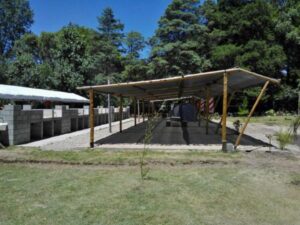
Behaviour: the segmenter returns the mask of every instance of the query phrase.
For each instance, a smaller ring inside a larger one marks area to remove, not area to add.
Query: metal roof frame
[[[116,96],[120,96],[145,100],[160,100],[170,98],[176,98],[192,96],[198,97],[203,96],[205,92],[205,88],[209,86],[211,91],[211,96],[221,96],[223,93],[223,83],[222,81],[224,72],[228,74],[228,91],[229,93],[251,87],[262,85],[264,82],[269,81],[274,84],[279,84],[280,80],[275,79],[240,68],[232,68],[230,69],[222,70],[198,73],[181,76],[170,77],[168,78],[131,82],[111,84],[78,87],[78,90],[84,90],[86,91],[91,89],[95,91],[95,93],[110,94]]]

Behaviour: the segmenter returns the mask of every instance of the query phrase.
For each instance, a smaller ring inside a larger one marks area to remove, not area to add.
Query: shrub
[[[146,146],[150,144],[152,137],[152,132],[154,128],[154,125],[155,117],[148,117],[148,119],[145,132],[144,141],[144,147],[141,153],[140,158],[140,169],[141,179],[144,180],[147,176],[149,172],[150,168],[145,166],[147,165],[146,164],[145,159],[149,150],[150,149]]]
[[[276,140],[278,141],[280,149],[283,150],[284,150],[287,145],[291,143],[292,143],[293,139],[293,135],[290,132],[281,130],[282,131],[280,131],[276,133],[275,134]]]
[[[272,109],[268,110],[265,112],[266,117],[267,116],[275,116],[276,114],[274,110]]]
[[[248,107],[248,101],[247,97],[244,97],[242,104],[238,107],[238,116],[244,116],[248,115],[249,112]]]

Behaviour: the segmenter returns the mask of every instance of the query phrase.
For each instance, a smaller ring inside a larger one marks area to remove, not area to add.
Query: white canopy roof
[[[54,102],[75,103],[89,103],[89,100],[83,97],[73,93],[71,93],[41,89],[23,87],[19,86],[7,85],[0,84],[0,99],[14,100],[19,101],[50,101]]]

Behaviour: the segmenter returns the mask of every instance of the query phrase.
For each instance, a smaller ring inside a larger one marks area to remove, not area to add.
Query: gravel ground
[[[267,139],[266,135],[273,135],[277,132],[281,130],[287,130],[288,128],[289,127],[285,127],[276,125],[269,125],[257,123],[251,123],[251,120],[245,131],[245,134],[253,137],[267,143],[269,142],[268,137]],[[287,149],[295,151],[300,151],[300,137],[298,134],[298,137],[293,145],[289,145],[288,144]],[[272,145],[276,146],[277,147],[279,146],[277,141],[275,139],[277,138],[273,137],[272,140]],[[228,127],[233,128],[233,126],[231,122],[230,124],[229,122]]]
[[[70,133],[49,138],[37,141],[22,145],[20,146],[29,147],[39,147],[44,150],[69,150],[81,148],[85,148],[89,147],[89,129],[86,129]],[[108,131],[108,124],[106,124],[95,127],[95,140],[98,140],[106,137],[110,135]],[[134,125],[134,121],[131,117],[130,119],[123,120],[123,128],[124,130]],[[112,125],[112,134],[117,133],[119,130],[119,122],[113,122]]]
[[[135,121],[131,118],[123,121],[123,128],[124,132],[121,134],[118,133],[119,129],[119,122],[112,122],[112,136],[108,131],[108,124],[102,125],[95,128],[95,133],[96,147],[120,149],[135,149],[144,148],[143,143],[144,125],[140,123],[137,127],[133,127]],[[171,133],[167,132],[165,126],[157,126],[157,132],[153,134],[154,139],[160,141],[157,143],[155,142],[151,144],[151,149],[164,150],[217,150],[222,148],[219,142],[207,142],[207,140],[211,140],[213,137],[219,139],[219,137],[215,135],[208,136],[204,136],[206,140],[201,145],[201,141],[192,142],[188,145],[185,145],[178,141],[178,138],[173,142],[174,137],[170,139],[172,142],[166,142],[169,136],[181,136],[180,134],[173,131]],[[44,150],[69,150],[89,147],[89,129],[83,130],[50,138],[22,145],[26,147],[39,147]],[[252,144],[251,138],[253,138],[263,142],[268,143],[267,134],[273,134],[281,129],[286,129],[280,126],[260,124],[258,123],[249,123],[242,141],[243,145],[239,146],[239,150],[262,150],[264,151],[269,149],[269,147],[263,147],[263,144]],[[300,136],[294,145],[289,145],[287,149],[294,151],[300,152]],[[233,136],[229,136],[229,141],[233,143],[235,139]],[[277,147],[278,145],[273,137],[272,144]],[[214,132],[213,124],[211,124],[211,129],[210,134]],[[228,128],[233,128],[232,124],[228,123]],[[196,139],[191,136],[191,140]],[[246,139],[250,137],[250,141]],[[115,140],[112,143],[111,140]],[[203,136],[204,134],[198,135]]]

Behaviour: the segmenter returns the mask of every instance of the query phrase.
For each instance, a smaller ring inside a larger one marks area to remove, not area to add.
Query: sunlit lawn
[[[53,158],[82,162],[88,159],[87,154],[100,158],[101,154],[105,158],[109,154],[109,163],[121,161],[126,165],[121,166],[103,165],[92,166],[76,165],[42,164],[0,164],[0,224],[6,225],[15,224],[29,225],[52,224],[125,224],[135,225],[148,224],[168,224],[172,225],[193,224],[300,224],[300,183],[300,172],[274,166],[259,164],[254,160],[253,164],[243,163],[245,155],[237,154],[228,154],[228,156],[218,152],[208,153],[188,153],[184,154],[154,153],[149,155],[152,160],[172,160],[177,159],[182,164],[150,164],[151,169],[147,180],[141,180],[138,166],[129,166],[127,158],[137,153],[133,151],[129,153],[119,152],[114,155],[103,151],[75,153],[76,157],[70,153],[37,152],[39,150],[29,150],[27,154],[34,154],[39,160]],[[206,164],[185,164],[187,157],[196,161],[214,159],[216,163]],[[298,160],[293,158],[287,161],[290,166],[300,164]],[[24,157],[15,153],[21,150],[12,150],[15,159]],[[229,163],[239,159],[240,163]]]

